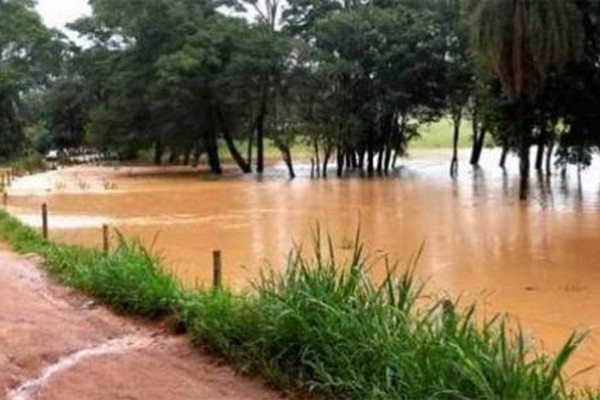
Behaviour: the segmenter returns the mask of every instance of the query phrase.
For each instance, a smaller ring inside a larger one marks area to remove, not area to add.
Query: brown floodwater
[[[332,234],[334,244],[343,254],[360,224],[362,237],[374,260],[385,255],[404,266],[424,243],[418,274],[429,282],[429,290],[480,301],[483,314],[505,313],[517,317],[526,332],[538,338],[543,349],[553,351],[576,329],[589,330],[591,334],[572,364],[570,371],[600,363],[600,180],[597,162],[579,176],[573,168],[564,180],[558,173],[550,179],[532,176],[532,200],[525,204],[517,201],[517,168],[515,159],[511,159],[505,172],[497,167],[498,152],[484,153],[484,165],[477,170],[468,166],[466,153],[461,154],[462,163],[458,180],[453,182],[448,176],[448,153],[443,151],[421,152],[406,161],[393,177],[368,179],[359,178],[311,180],[306,166],[298,166],[299,179],[288,181],[283,165],[274,165],[263,178],[244,177],[232,172],[217,180],[194,169],[181,167],[161,169],[149,167],[75,167],[19,179],[11,189],[9,210],[30,225],[40,226],[39,207],[47,201],[50,211],[50,233],[52,238],[63,242],[99,246],[101,241],[101,225],[106,222],[129,236],[136,236],[164,258],[165,265],[190,285],[207,284],[211,276],[211,251],[221,249],[224,257],[224,279],[231,287],[244,288],[264,267],[283,268],[287,254],[296,242],[309,247],[310,229],[319,223],[322,231]],[[598,382],[600,371],[594,370],[576,379],[588,383]],[[374,274],[383,274],[383,268],[374,267]]]

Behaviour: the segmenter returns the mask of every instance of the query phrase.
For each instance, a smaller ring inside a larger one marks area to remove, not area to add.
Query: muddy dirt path
[[[167,334],[162,328],[115,315],[86,298],[52,283],[38,266],[40,262],[33,257],[21,257],[10,252],[0,242],[0,391],[0,399],[15,400],[40,399],[208,399],[257,399],[264,400],[279,399],[283,396],[268,389],[261,381],[239,376],[230,368],[219,364],[217,360],[190,345],[184,338]]]

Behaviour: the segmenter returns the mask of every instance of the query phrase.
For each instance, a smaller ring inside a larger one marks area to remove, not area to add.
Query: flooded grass
[[[156,317],[173,314],[178,322],[196,342],[208,345],[247,372],[260,373],[282,389],[312,392],[348,399],[553,399],[598,398],[595,393],[571,393],[562,377],[563,368],[584,337],[574,333],[554,357],[537,353],[520,329],[509,329],[501,316],[482,324],[475,321],[475,307],[462,308],[448,298],[433,302],[423,298],[423,287],[415,279],[413,266],[402,272],[390,265],[385,279],[377,283],[372,279],[358,239],[354,243],[352,256],[345,262],[336,259],[331,240],[322,246],[320,233],[315,235],[315,250],[310,258],[298,249],[291,254],[285,273],[264,273],[247,293],[234,293],[221,289],[186,290],[179,285],[176,279],[161,269],[160,262],[137,243],[121,238],[118,248],[110,254],[47,242],[35,231],[22,225],[4,212],[0,212],[0,235],[21,252],[36,252],[45,259],[48,269],[62,282],[94,296],[120,312]]]

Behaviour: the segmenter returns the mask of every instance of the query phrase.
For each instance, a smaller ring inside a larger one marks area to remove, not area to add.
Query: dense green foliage
[[[247,371],[261,374],[282,389],[323,394],[350,399],[556,399],[597,398],[593,393],[571,393],[562,380],[563,367],[584,337],[575,333],[554,357],[536,353],[520,330],[508,327],[500,316],[488,322],[476,322],[474,307],[463,308],[447,299],[432,300],[423,296],[423,287],[414,279],[414,267],[400,273],[390,266],[387,278],[378,284],[371,279],[360,245],[355,245],[353,256],[346,262],[337,262],[330,243],[329,251],[322,249],[320,233],[315,234],[315,257],[308,259],[298,250],[291,255],[285,272],[265,273],[247,293],[235,294],[223,289],[188,290],[179,285],[174,277],[164,272],[159,263],[139,245],[120,238],[118,247],[109,254],[45,241],[36,231],[24,226],[4,212],[0,212],[0,236],[22,252],[36,252],[42,256],[49,271],[60,281],[93,296],[118,311],[152,318],[169,316],[199,344],[207,345]]]
[[[59,74],[66,49],[65,44],[60,41],[60,33],[49,30],[45,27],[36,12],[32,10],[34,2],[30,0],[0,0],[0,161],[20,153],[26,150],[27,139],[24,132],[25,120],[27,116],[27,107],[23,101],[23,93],[32,90],[39,90],[47,85],[51,76]]]
[[[155,162],[198,163],[203,154],[213,172],[221,173],[224,148],[243,172],[264,171],[266,140],[275,144],[293,176],[292,148],[300,142],[312,150],[313,174],[327,176],[328,167],[334,160],[339,177],[357,170],[369,175],[389,173],[412,139],[425,132],[423,125],[445,118],[453,120],[455,151],[450,174],[457,175],[456,149],[465,120],[472,125],[473,164],[477,164],[488,133],[507,152],[513,150],[521,156],[522,194],[526,194],[530,146],[537,145],[536,169],[542,170],[545,153],[547,174],[554,161],[588,166],[599,145],[600,65],[600,6],[597,0],[538,1],[534,0],[372,0],[368,1],[298,0],[283,2],[271,0],[97,0],[90,2],[93,14],[69,25],[83,38],[79,46],[42,26],[30,0],[1,0],[0,13],[0,158],[15,154],[34,143],[40,151],[86,145],[118,152],[123,159],[153,152]]]

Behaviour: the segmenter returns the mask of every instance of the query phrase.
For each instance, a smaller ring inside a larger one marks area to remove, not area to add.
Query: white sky
[[[82,16],[91,14],[91,10],[86,0],[38,0],[37,9],[47,26],[64,30],[65,24],[73,21]],[[75,38],[74,34],[67,31],[66,32],[71,38]]]

